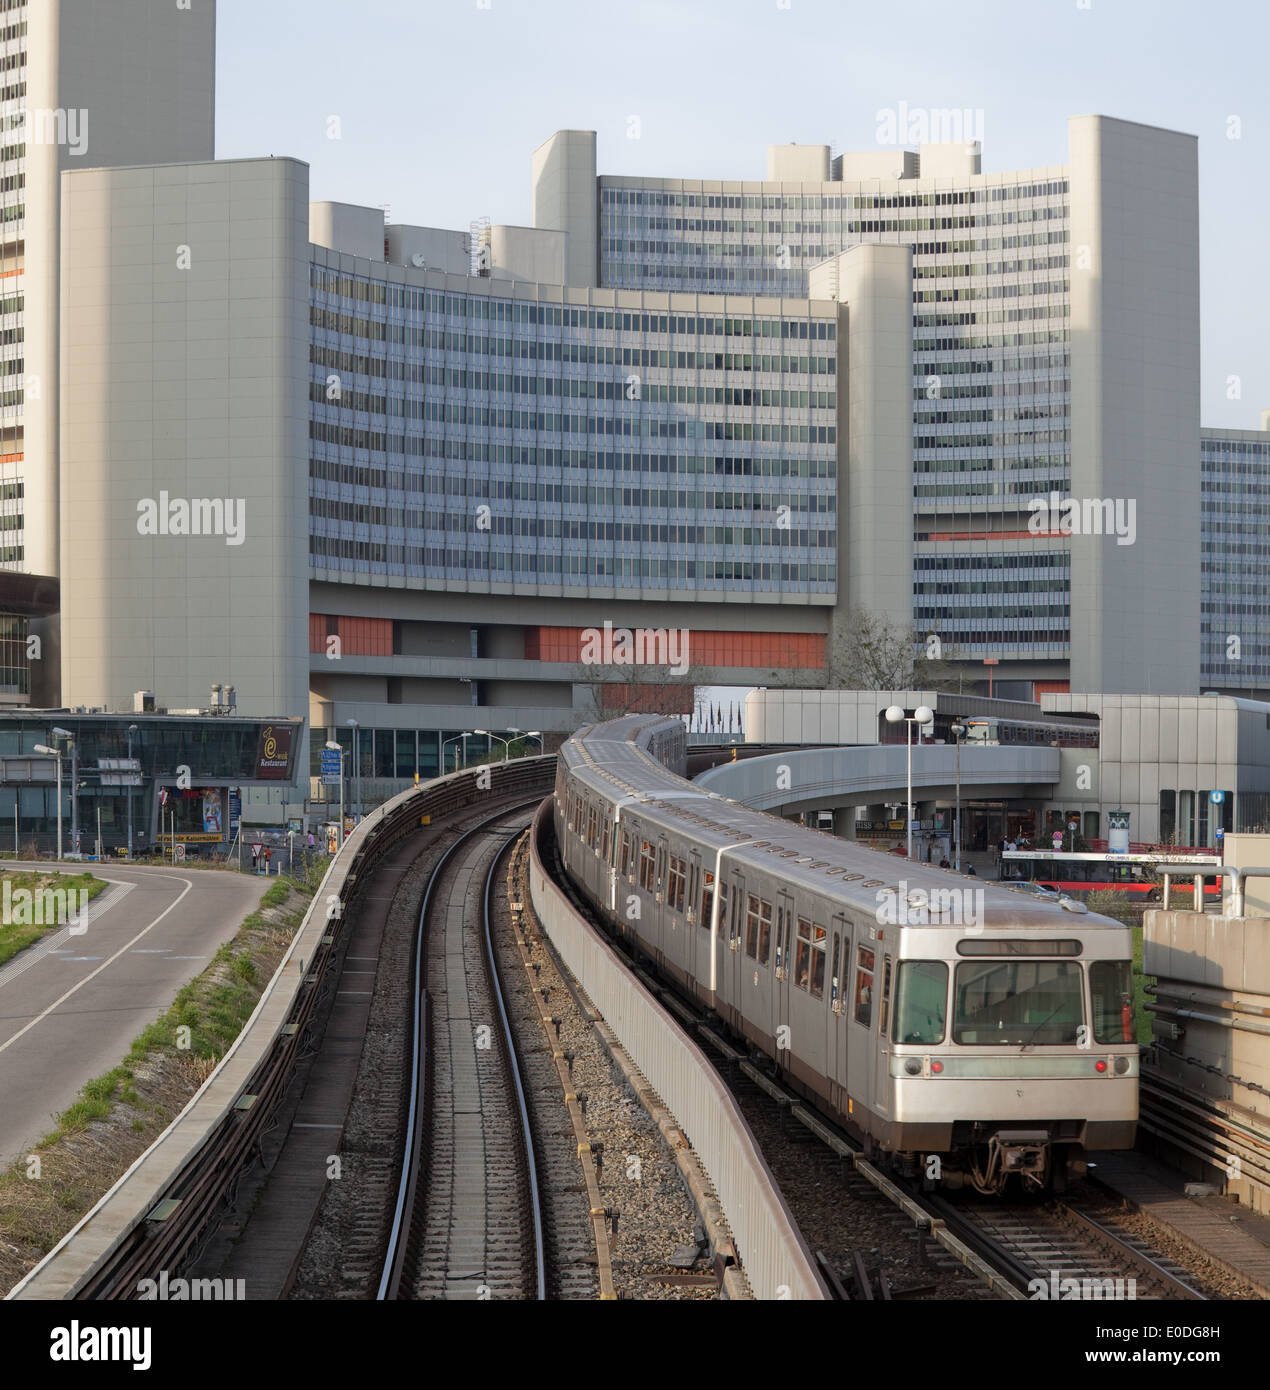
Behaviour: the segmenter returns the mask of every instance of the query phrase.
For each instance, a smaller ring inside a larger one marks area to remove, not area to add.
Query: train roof
[[[665,828],[690,829],[696,839],[711,850],[732,847],[725,862],[779,871],[781,876],[817,894],[848,901],[855,910],[876,911],[882,900],[879,890],[900,894],[974,890],[982,893],[982,924],[997,929],[1051,930],[1056,933],[1108,928],[1124,933],[1125,925],[1108,917],[1036,898],[1021,888],[898,857],[798,825],[705,790],[667,770],[645,748],[682,721],[662,717],[630,716],[579,730],[559,751],[567,767],[580,779],[638,807],[642,817]],[[949,924],[964,931],[962,921]]]

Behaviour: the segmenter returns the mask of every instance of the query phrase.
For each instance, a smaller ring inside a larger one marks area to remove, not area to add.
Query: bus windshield
[[[952,1038],[956,1043],[970,1045],[1075,1044],[1084,1019],[1081,969],[1077,962],[1053,960],[980,960],[956,965]]]

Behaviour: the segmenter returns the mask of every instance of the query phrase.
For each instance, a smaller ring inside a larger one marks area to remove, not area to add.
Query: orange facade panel
[[[381,619],[310,614],[310,652],[326,652],[329,637],[338,636],[341,652],[346,655],[393,656],[393,623],[391,619]]]
[[[826,659],[824,634],[766,632],[686,631],[687,665],[696,666],[787,669],[824,669]],[[670,664],[655,658],[667,650],[648,635],[642,643],[635,644],[635,634],[620,628],[607,635],[601,630],[566,627],[528,628],[525,640],[525,658],[547,662],[579,663],[598,652],[607,655],[623,652],[622,642],[630,643],[625,650],[641,651],[646,664]],[[635,664],[625,659],[611,664]]]

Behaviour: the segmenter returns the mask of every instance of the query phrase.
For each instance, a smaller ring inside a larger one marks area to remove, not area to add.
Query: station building
[[[789,746],[867,746],[905,742],[908,725],[887,722],[886,708],[897,704],[910,715],[923,704],[936,714],[928,734],[913,744],[917,817],[942,834],[951,828],[952,797],[943,786],[934,794],[920,790],[923,749],[954,743],[953,724],[963,725],[962,760],[969,788],[977,746],[1057,749],[1052,782],[1048,787],[1022,786],[983,798],[968,788],[962,804],[966,848],[987,850],[1003,837],[1025,835],[1041,848],[1053,831],[1075,822],[1086,842],[1106,842],[1113,812],[1127,813],[1130,843],[1217,848],[1225,835],[1270,833],[1270,704],[1227,696],[1168,696],[1053,693],[1033,703],[946,692],[944,691],[757,691],[746,697],[746,741]],[[892,832],[888,819],[904,810],[859,800],[855,817],[885,839]],[[845,798],[820,788],[825,807],[838,806]]]

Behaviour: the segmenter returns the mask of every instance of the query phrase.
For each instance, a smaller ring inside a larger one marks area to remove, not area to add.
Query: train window
[[[619,873],[625,877],[630,871],[630,858],[631,840],[627,832],[623,831],[620,835],[619,862]]]
[[[902,961],[899,966],[894,1017],[894,1041],[901,1043],[936,1044],[943,1042],[945,1036],[948,968],[943,961]]]
[[[684,906],[686,886],[686,865],[684,861],[672,855],[669,860],[669,869],[666,900],[667,905],[674,911],[681,912]]]
[[[977,938],[958,941],[956,949],[960,956],[1017,956],[1030,955],[1053,956],[1079,956],[1081,952],[1081,941],[1074,939],[1008,939]]]
[[[1128,960],[1094,961],[1089,966],[1095,1038],[1098,1043],[1131,1043],[1134,1039],[1133,1006],[1133,991],[1131,965]]]
[[[831,978],[831,1003],[837,1005],[839,995],[840,935],[836,930],[833,934],[833,954]]]
[[[825,928],[802,917],[798,918],[795,969],[795,979],[800,988],[808,990],[816,998],[823,998],[826,962],[827,932]]]
[[[760,922],[758,959],[760,964],[767,965],[769,961],[770,953],[773,918],[773,909],[771,905],[765,902],[760,902]]]
[[[1083,1020],[1082,975],[1080,964],[1065,960],[1011,960],[963,962],[956,966],[954,998],[953,1040],[962,1045],[1066,1045],[1076,1043]]]
[[[701,896],[701,905],[700,922],[703,927],[710,927],[713,910],[714,882],[714,874],[706,870],[704,874],[704,881]]]
[[[818,999],[823,998],[825,978],[827,938],[827,930],[818,924],[813,924],[812,953],[812,965],[810,987],[811,994]]]
[[[789,927],[793,914],[781,908],[778,913],[777,939],[776,944],[775,967],[778,971],[787,964]]]
[[[610,858],[611,840],[611,826],[607,819],[603,822],[602,831],[602,839],[601,850],[602,856],[607,862]]]
[[[587,844],[591,847],[595,848],[598,838],[598,813],[595,807],[591,805],[588,810]]]
[[[730,944],[734,949],[738,946],[741,932],[741,925],[740,921],[742,905],[742,892],[739,886],[732,895],[732,912],[730,922],[730,931],[729,936]]]
[[[640,885],[648,891],[653,891],[656,879],[655,870],[655,852],[649,841],[641,841],[641,848],[639,879]]]
[[[857,1023],[867,1027],[871,1026],[875,960],[874,951],[860,945],[857,949],[857,963],[854,1000],[854,1018]]]
[[[809,988],[811,969],[811,946],[812,928],[809,920],[799,916],[797,924],[797,934],[795,968],[795,979],[798,987],[805,990]]]
[[[879,1033],[881,1037],[885,1037],[887,1032],[892,972],[892,960],[891,956],[884,956],[884,963],[882,997],[879,1018]]]
[[[760,900],[754,895],[747,895],[747,907],[745,941],[745,953],[752,958],[756,956],[760,915]]]

